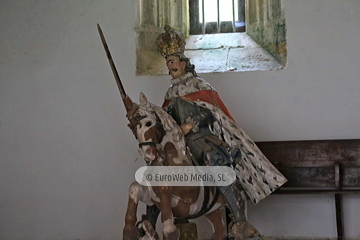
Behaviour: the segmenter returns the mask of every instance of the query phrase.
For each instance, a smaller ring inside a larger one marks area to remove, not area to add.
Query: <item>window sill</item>
[[[286,66],[284,66],[258,44],[251,39],[246,33],[229,33],[227,34],[193,35],[188,37],[185,53],[186,56],[191,59],[191,63],[196,66],[195,70],[199,73],[226,72],[258,71],[265,70],[283,69]],[[137,55],[138,59],[137,66],[137,75],[149,75],[168,74],[165,61],[160,55],[154,52],[142,50],[138,50]]]

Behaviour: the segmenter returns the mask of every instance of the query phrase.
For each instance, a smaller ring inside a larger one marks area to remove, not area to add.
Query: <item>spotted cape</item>
[[[173,79],[170,87],[165,96],[165,101],[163,105],[165,109],[171,102],[172,98],[181,97],[190,103],[210,110],[214,117],[215,121],[209,128],[216,135],[223,138],[228,145],[233,149],[239,149],[241,153],[241,160],[235,164],[235,170],[237,177],[250,199],[255,204],[269,195],[287,181],[285,177],[277,170],[263,154],[253,141],[249,137],[236,123],[228,110],[221,100],[217,93],[208,83],[201,79],[193,76],[190,72],[178,79]]]

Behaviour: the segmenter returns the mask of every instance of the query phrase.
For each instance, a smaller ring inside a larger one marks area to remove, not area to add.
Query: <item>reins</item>
[[[160,143],[152,141],[150,142],[142,142],[138,144],[139,146],[140,149],[142,146],[158,146],[156,145]]]

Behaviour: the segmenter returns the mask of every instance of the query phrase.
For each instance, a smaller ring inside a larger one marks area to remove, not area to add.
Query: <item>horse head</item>
[[[144,94],[140,92],[140,104],[133,103],[128,96],[126,101],[127,109],[130,109],[127,114],[127,119],[128,117],[130,123],[128,125],[137,139],[139,143],[139,151],[140,153],[148,164],[155,160],[161,160],[160,155],[159,149],[161,149],[161,143],[162,139],[165,134],[162,124],[154,109],[154,105],[149,102]]]

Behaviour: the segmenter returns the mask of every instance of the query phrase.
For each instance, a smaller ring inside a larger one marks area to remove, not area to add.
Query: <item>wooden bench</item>
[[[342,201],[342,194],[356,194],[360,193],[360,139],[353,140],[327,140],[305,141],[256,142],[256,144],[268,158],[284,175],[289,181],[273,194],[333,194],[335,199],[336,218],[338,239],[343,239],[345,234],[344,231]]]

